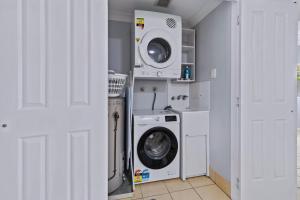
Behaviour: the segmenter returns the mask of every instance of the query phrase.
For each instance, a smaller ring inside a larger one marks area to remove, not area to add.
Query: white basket
[[[108,96],[111,97],[119,97],[122,93],[124,89],[126,83],[127,75],[123,74],[118,74],[113,71],[109,71],[108,80]]]

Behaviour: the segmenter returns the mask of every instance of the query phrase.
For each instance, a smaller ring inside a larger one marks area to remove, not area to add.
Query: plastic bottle
[[[191,68],[190,70],[189,66],[186,66],[184,70],[184,76],[185,80],[190,80],[191,76]]]

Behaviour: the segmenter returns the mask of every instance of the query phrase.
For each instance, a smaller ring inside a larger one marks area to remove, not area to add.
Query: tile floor
[[[299,190],[300,188],[300,129],[298,129],[297,134],[297,186]]]
[[[194,177],[196,178],[191,178],[186,181],[183,181],[179,179],[175,179],[139,185],[137,185],[135,193],[133,198],[121,199],[124,200],[230,200],[230,198],[220,189],[214,184],[212,180],[207,177]],[[298,196],[297,200],[300,200],[300,129],[298,129],[297,144],[297,178]]]
[[[207,177],[194,177],[196,178],[191,178],[185,181],[179,179],[175,179],[144,184],[138,185],[136,186],[136,190],[133,198],[123,199],[124,200],[231,200],[221,189],[216,186],[212,180]]]
[[[300,200],[300,129],[298,129],[297,134],[297,188],[298,186],[297,193],[297,200]]]

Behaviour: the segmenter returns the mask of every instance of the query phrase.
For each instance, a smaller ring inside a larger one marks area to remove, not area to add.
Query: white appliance
[[[124,134],[125,126],[124,122],[125,112],[125,104],[123,98],[109,98],[108,103],[108,139],[109,143],[108,154],[108,192],[111,193],[118,189],[122,185],[123,181],[124,165],[124,155],[125,157],[124,148]]]
[[[180,163],[180,119],[179,115],[170,111],[134,111],[134,143],[133,147],[134,157],[134,180],[135,184],[168,179],[179,177]]]
[[[180,114],[181,122],[181,156],[180,163],[181,161],[180,176],[183,181],[187,178],[191,177],[204,175],[208,175],[209,163],[209,111],[192,109],[187,109],[179,111],[173,110]]]
[[[182,32],[182,26],[181,17],[173,15],[155,12],[136,10],[134,16],[134,23],[133,40],[134,46],[132,55],[133,57],[134,76],[137,78],[180,78],[181,74],[181,54]]]

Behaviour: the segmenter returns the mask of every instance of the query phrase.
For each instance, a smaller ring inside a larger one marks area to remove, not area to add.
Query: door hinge
[[[239,27],[240,23],[240,16],[237,16],[237,24]]]
[[[240,108],[240,97],[236,97],[236,107]]]
[[[238,178],[236,178],[236,187],[239,191],[240,189],[240,179]]]

